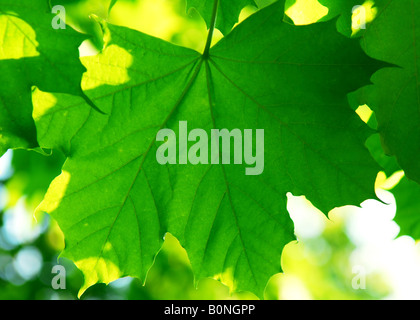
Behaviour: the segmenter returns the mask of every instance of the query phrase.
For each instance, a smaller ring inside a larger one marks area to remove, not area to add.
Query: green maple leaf
[[[225,35],[229,33],[234,25],[239,21],[239,15],[243,8],[249,5],[253,5],[256,6],[254,0],[219,0],[218,3],[219,8],[218,10],[216,22],[216,28],[218,29]],[[187,7],[196,9],[204,19],[208,27],[212,28],[211,24],[213,11],[215,2],[214,0],[187,0]]]
[[[371,112],[369,119],[365,119],[369,127],[373,129],[376,132],[368,138],[366,142],[366,146],[369,150],[372,156],[379,165],[387,177],[391,177],[395,173],[401,170],[395,157],[388,156],[383,149],[381,136],[378,131],[378,124],[375,113]],[[368,87],[364,87],[348,95],[349,101],[351,107],[355,110],[362,106],[366,103],[365,91]]]
[[[94,106],[84,94],[80,85],[82,75],[85,70],[79,59],[78,47],[86,37],[67,26],[65,30],[54,30],[52,26],[53,15],[49,12],[46,1],[42,0],[31,1],[17,0],[0,0],[0,41],[1,45],[0,60],[0,156],[9,148],[34,148],[38,146],[35,126],[32,116],[32,86],[36,86],[43,91],[68,93],[83,96],[94,108]]]
[[[269,277],[281,271],[280,258],[283,247],[294,238],[293,225],[286,208],[286,192],[305,196],[326,213],[334,207],[351,204],[358,205],[365,199],[374,197],[374,182],[379,169],[363,144],[371,132],[349,107],[346,94],[369,82],[370,75],[381,65],[364,54],[358,43],[337,33],[333,22],[297,27],[283,22],[284,1],[280,1],[258,12],[242,23],[213,48],[207,47],[203,55],[132,30],[102,23],[105,34],[105,48],[99,56],[83,58],[83,62],[88,70],[83,81],[83,87],[91,99],[107,112],[106,116],[90,111],[80,98],[64,95],[52,95],[36,91],[35,116],[41,146],[62,149],[68,156],[61,175],[53,181],[39,209],[50,213],[58,222],[65,235],[66,247],[63,256],[72,259],[85,275],[85,283],[81,291],[97,282],[109,282],[127,274],[144,280],[167,231],[176,236],[187,251],[197,279],[208,276],[217,277],[237,290],[249,290],[261,297]],[[265,129],[265,170],[261,176],[245,176],[245,165],[161,165],[157,163],[156,152],[161,143],[156,142],[158,130],[169,127],[178,133],[179,122],[186,120],[190,129],[201,128],[209,133],[211,129]]]
[[[396,215],[394,219],[400,227],[400,235],[407,235],[412,237],[417,240],[420,239],[420,217],[419,213],[420,207],[420,186],[415,182],[408,179],[404,177],[395,188],[392,189],[392,192],[395,198],[397,208]]]
[[[418,53],[420,49],[420,25],[416,20],[420,13],[420,5],[419,1],[403,0],[399,1],[385,0],[375,2],[378,9],[377,17],[368,27],[362,39],[362,45],[365,51],[371,56],[393,64],[394,66],[381,70],[375,74],[371,81],[375,84],[363,90],[365,102],[375,111],[384,149],[388,155],[395,155],[401,168],[405,171],[407,177],[420,183],[420,163],[417,158],[420,150],[420,84],[419,80],[420,68],[420,57]]]

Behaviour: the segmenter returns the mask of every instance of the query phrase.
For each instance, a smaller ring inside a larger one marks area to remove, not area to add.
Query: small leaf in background
[[[328,8],[328,14],[320,20],[323,21],[327,21],[332,19],[337,18],[337,29],[341,32],[347,36],[351,36],[353,32],[352,28],[352,24],[353,18],[355,12],[356,6],[366,6],[367,1],[363,0],[318,0],[320,4]],[[367,21],[366,17],[363,16],[362,19]],[[364,14],[364,12],[361,13]]]
[[[368,27],[361,40],[364,50],[372,57],[386,61],[394,65],[379,71],[372,78],[373,84],[364,90],[365,100],[371,109],[375,112],[378,124],[378,130],[381,135],[385,151],[390,155],[395,155],[399,164],[408,178],[420,183],[420,163],[418,157],[420,149],[420,84],[419,80],[420,66],[420,59],[418,54],[420,41],[420,24],[416,21],[420,13],[420,5],[419,1],[404,0],[396,1],[384,0],[375,2],[378,9],[377,17]]]
[[[78,47],[86,39],[86,35],[78,33],[68,26],[64,29],[55,30],[52,26],[52,21],[54,17],[45,0],[26,1],[22,0],[0,0],[0,41],[1,45],[0,58],[0,131],[0,156],[9,148],[34,148],[38,146],[36,130],[32,116],[32,86],[36,86],[41,90],[51,92],[60,92],[78,95],[86,99],[92,107],[96,108],[83,93],[80,85],[82,74],[86,71],[79,59]]]
[[[420,237],[420,186],[415,182],[403,177],[397,186],[391,190],[395,198],[397,206],[397,210],[396,215],[394,219],[400,227],[400,235],[408,235],[419,241]]]

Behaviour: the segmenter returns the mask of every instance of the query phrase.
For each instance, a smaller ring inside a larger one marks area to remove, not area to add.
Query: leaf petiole
[[[208,59],[209,57],[209,53],[212,41],[214,31],[216,23],[217,15],[218,10],[219,0],[214,0],[214,4],[213,9],[211,21],[209,32],[205,48],[203,53],[203,57],[204,59]]]

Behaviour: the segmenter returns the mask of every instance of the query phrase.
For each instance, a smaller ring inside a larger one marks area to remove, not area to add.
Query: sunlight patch
[[[81,58],[82,62],[87,68],[89,70],[84,76],[82,80],[82,87],[84,91],[90,90],[105,85],[110,85],[115,86],[127,83],[131,80],[130,76],[128,74],[129,69],[132,65],[133,59],[132,55],[124,49],[116,45],[112,44],[107,46],[105,50],[107,54],[102,54],[92,57]],[[100,78],[97,74],[97,69],[101,67],[101,73]],[[105,59],[105,57],[118,57],[118,62],[113,58]]]
[[[79,299],[87,289],[93,285],[97,283],[103,283],[107,284],[120,278],[122,274],[119,268],[115,264],[108,260],[102,258],[88,257],[90,258],[83,259],[76,262],[75,263],[78,268],[83,271],[85,278],[84,284],[83,285],[78,293]]]
[[[0,34],[4,35],[0,40],[0,60],[11,59],[16,59],[40,56],[39,52],[37,51],[38,43],[36,40],[36,33],[30,25],[12,14],[6,13],[8,15],[0,15],[0,26],[6,26],[4,30],[0,29]]]
[[[317,22],[323,17],[327,15],[329,11],[327,7],[323,6],[316,0],[297,0],[295,4],[290,7],[285,13],[294,21],[295,25],[305,25]]]

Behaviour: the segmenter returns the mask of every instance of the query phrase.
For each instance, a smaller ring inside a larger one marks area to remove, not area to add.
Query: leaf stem
[[[212,41],[214,31],[216,24],[217,14],[219,2],[219,0],[214,0],[213,12],[212,13],[211,22],[207,40],[205,48],[203,53],[203,57],[204,59],[208,59],[209,57],[209,53]]]

